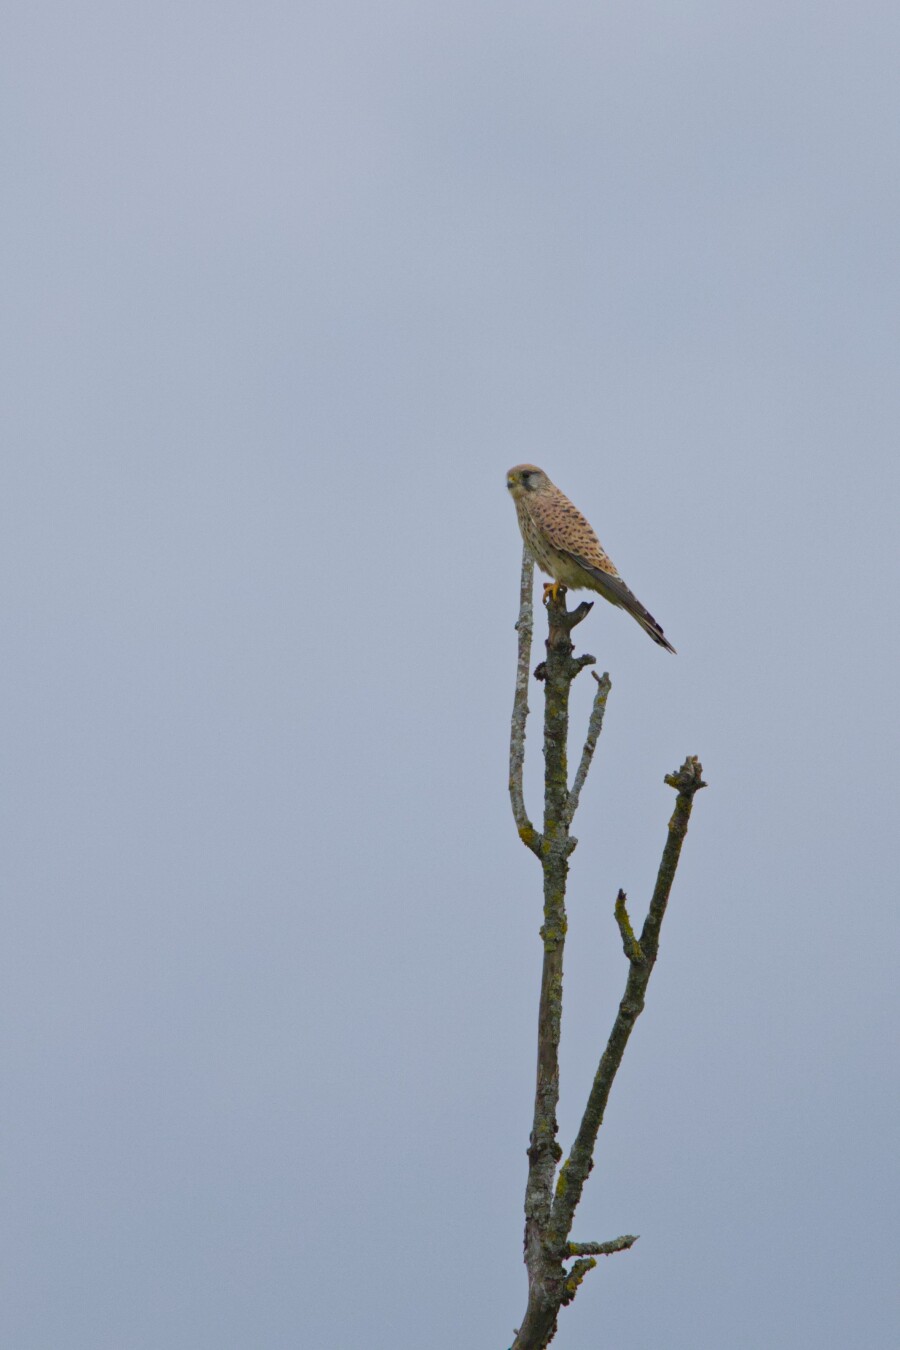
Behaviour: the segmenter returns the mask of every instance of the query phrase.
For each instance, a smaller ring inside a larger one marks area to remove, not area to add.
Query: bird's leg
[[[549,596],[552,596],[554,603],[558,601],[561,584],[559,581],[552,581],[543,584],[543,603],[546,604]]]

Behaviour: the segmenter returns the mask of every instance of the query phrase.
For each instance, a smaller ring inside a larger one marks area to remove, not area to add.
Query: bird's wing
[[[566,556],[586,572],[596,584],[597,589],[610,603],[627,608],[633,603],[639,603],[627,585],[615,571],[609,572],[599,567],[589,559],[579,554],[566,551]]]
[[[553,491],[535,495],[528,503],[533,520],[554,550],[574,558],[589,570],[596,569],[602,573],[613,577],[617,576],[616,568],[602,547],[593,529],[585,518],[561,491],[554,487]]]

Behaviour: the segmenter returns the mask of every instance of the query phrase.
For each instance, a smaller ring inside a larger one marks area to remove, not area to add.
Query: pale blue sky
[[[615,1090],[574,1236],[585,1241],[639,1231],[639,1245],[591,1274],[560,1326],[558,1350],[893,1350],[897,1325],[897,535],[900,326],[900,14],[888,3],[331,3],[29,3],[8,5],[2,46],[4,630],[3,1245],[0,1344],[14,1350],[505,1349],[525,1304],[521,1233],[540,953],[539,870],[515,837],[506,794],[506,750],[514,674],[519,538],[503,475],[518,460],[539,462],[589,516],[621,571],[679,649],[672,659],[624,616],[599,604],[577,634],[614,680],[605,733],[579,815],[571,884],[561,1127],[568,1144],[626,975],[611,904],[624,885],[637,918],[651,887],[673,797],[661,777],[696,752],[711,786],[698,800],[647,1003]],[[584,678],[574,702],[582,726],[593,686]]]

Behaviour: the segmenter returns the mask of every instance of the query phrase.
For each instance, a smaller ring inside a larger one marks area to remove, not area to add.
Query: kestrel
[[[507,475],[507,486],[515,504],[519,525],[525,546],[541,570],[554,579],[544,586],[544,599],[551,591],[555,599],[560,585],[572,590],[591,589],[616,606],[625,609],[657,644],[674,653],[675,649],[667,640],[661,627],[624,583],[587,520],[538,466],[523,464],[510,469]]]

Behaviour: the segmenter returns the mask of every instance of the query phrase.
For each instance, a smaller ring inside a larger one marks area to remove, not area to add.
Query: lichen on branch
[[[599,1256],[627,1250],[637,1239],[630,1234],[605,1242],[574,1243],[569,1240],[575,1212],[593,1162],[593,1153],[611,1088],[634,1023],[643,1008],[646,989],[658,951],[659,935],[695,794],[704,785],[700,763],[693,756],[665,780],[678,794],[649,909],[639,938],[635,936],[621,889],[616,900],[615,916],[629,966],[625,993],[597,1071],[571,1154],[557,1174],[562,1152],[558,1141],[559,1059],[563,995],[563,960],[567,930],[566,889],[570,856],[577,842],[570,830],[601,734],[610,686],[609,675],[599,676],[581,757],[571,788],[568,782],[569,693],[573,679],[595,659],[587,654],[575,658],[571,632],[592,608],[587,601],[568,612],[564,588],[547,597],[548,632],[545,657],[533,674],[544,684],[544,808],[541,832],[534,827],[525,807],[523,785],[528,684],[533,628],[533,564],[525,551],[521,571],[516,684],[511,724],[509,789],[513,816],[521,839],[541,863],[543,876],[542,969],[538,1022],[537,1069],[525,1199],[525,1256],[529,1286],[527,1310],[511,1350],[543,1350],[554,1336],[560,1309],[570,1303]],[[576,1258],[568,1270],[564,1262]]]

